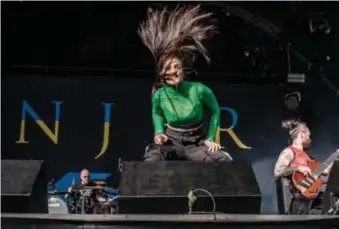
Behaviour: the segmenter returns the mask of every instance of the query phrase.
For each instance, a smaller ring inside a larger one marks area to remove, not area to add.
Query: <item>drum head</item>
[[[49,214],[69,214],[68,207],[65,201],[60,198],[61,197],[56,196],[52,196],[48,198],[48,208]]]

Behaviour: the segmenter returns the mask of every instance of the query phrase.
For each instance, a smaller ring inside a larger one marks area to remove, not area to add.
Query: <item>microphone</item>
[[[198,197],[197,196],[193,190],[190,190],[188,194],[188,203],[189,213],[192,213],[192,210],[194,202],[196,201]]]
[[[71,188],[73,189],[75,185],[75,178],[74,176],[71,184]],[[65,198],[67,199],[70,195],[67,193],[66,195],[65,193]],[[67,191],[68,193],[68,190]]]
[[[327,214],[332,215],[334,215],[338,213],[339,211],[339,197],[338,199],[339,193],[339,189],[335,190],[337,191],[331,193],[332,204],[331,208],[327,211]]]
[[[337,212],[339,209],[339,200],[337,200],[334,204],[334,206],[333,206],[329,209],[327,213],[330,215],[334,215],[338,213]]]

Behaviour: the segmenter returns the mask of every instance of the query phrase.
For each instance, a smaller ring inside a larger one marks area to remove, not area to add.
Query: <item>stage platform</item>
[[[302,216],[272,215],[243,215],[221,214],[204,214],[182,215],[129,215],[125,214],[107,215],[69,215],[35,214],[1,214],[3,229],[26,229],[31,228],[40,229],[46,229],[50,228],[59,229],[68,229],[85,228],[98,229],[121,228],[129,229],[148,228],[156,229],[165,228],[192,228],[196,229],[203,228],[241,228],[245,229],[256,228],[268,229],[289,228],[307,228],[311,229],[320,228],[322,229],[339,228],[339,216],[314,216],[316,215]]]

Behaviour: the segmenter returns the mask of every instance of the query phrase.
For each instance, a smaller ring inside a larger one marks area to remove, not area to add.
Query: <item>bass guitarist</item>
[[[300,121],[294,120],[287,120],[282,122],[283,128],[289,129],[290,141],[290,145],[281,152],[277,161],[275,165],[274,174],[275,178],[286,177],[291,179],[291,175],[296,171],[300,172],[306,176],[310,174],[311,170],[308,166],[313,159],[309,154],[304,151],[309,148],[311,141],[311,134],[310,130],[305,123]],[[320,211],[315,208],[321,204],[320,195],[314,199],[310,199],[303,196],[296,188],[291,185],[291,192],[293,196],[290,206],[289,214],[301,215],[312,214],[320,214],[321,210]],[[328,175],[333,163],[325,169],[322,175]]]

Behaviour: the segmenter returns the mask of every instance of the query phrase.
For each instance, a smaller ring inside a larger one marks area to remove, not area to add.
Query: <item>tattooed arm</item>
[[[275,165],[274,174],[275,177],[277,178],[291,175],[295,170],[296,172],[296,168],[290,167],[290,164],[294,157],[294,153],[293,152],[290,148],[286,148],[281,152]]]

